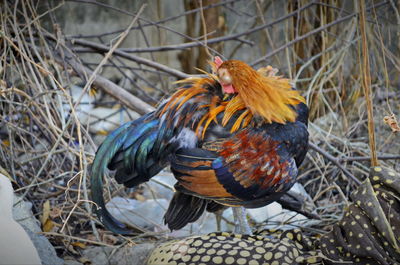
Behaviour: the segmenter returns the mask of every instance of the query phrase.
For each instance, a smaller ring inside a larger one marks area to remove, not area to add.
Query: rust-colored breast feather
[[[290,181],[288,177],[289,161],[281,159],[280,155],[278,154],[279,142],[273,140],[269,138],[265,138],[262,134],[255,134],[249,133],[246,129],[236,135],[236,137],[227,141],[222,144],[222,148],[220,154],[224,159],[235,180],[239,182],[243,187],[247,188],[254,184],[260,185],[263,189],[271,187],[282,181],[286,183]]]
[[[179,182],[179,186],[183,187],[187,191],[197,196],[214,199],[221,203],[225,204],[240,205],[240,202],[250,203],[261,198],[267,200],[269,195],[285,191],[291,187],[297,175],[297,168],[293,158],[288,155],[285,145],[273,140],[261,130],[259,131],[253,130],[243,130],[228,139],[211,142],[204,144],[201,149],[197,148],[181,150],[176,155],[171,165],[173,171]]]

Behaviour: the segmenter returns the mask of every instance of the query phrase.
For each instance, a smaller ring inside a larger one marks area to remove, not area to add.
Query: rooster
[[[176,190],[164,217],[165,222],[171,230],[179,229],[196,220],[206,211],[214,212],[226,206],[253,208],[264,206],[276,200],[292,187],[296,180],[299,166],[305,157],[308,145],[308,133],[307,129],[308,111],[304,98],[292,86],[289,80],[270,73],[272,68],[262,68],[257,71],[242,61],[236,60],[223,61],[218,57],[210,63],[214,72],[204,77],[194,77],[180,81],[182,85],[172,96],[160,103],[156,110],[124,125],[109,134],[97,151],[92,167],[91,178],[91,187],[92,199],[97,205],[96,212],[104,226],[115,233],[130,234],[141,230],[129,228],[112,217],[105,207],[102,188],[102,179],[107,168],[115,171],[115,181],[128,187],[133,187],[145,182],[169,165],[177,181],[175,186]]]

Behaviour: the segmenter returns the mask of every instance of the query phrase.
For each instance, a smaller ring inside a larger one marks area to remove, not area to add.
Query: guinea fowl
[[[188,223],[196,221],[206,210],[212,212],[227,206],[253,208],[264,206],[280,198],[295,183],[298,173],[298,168],[306,155],[308,144],[308,134],[307,130],[308,110],[303,97],[292,86],[289,80],[275,75],[271,75],[271,68],[262,68],[257,71],[242,61],[236,60],[223,61],[217,56],[211,64],[214,72],[206,77],[195,77],[179,81],[183,85],[172,96],[160,103],[156,110],[124,125],[109,134],[98,150],[92,166],[91,181],[92,200],[98,205],[96,211],[102,223],[110,230],[116,233],[127,234],[140,231],[140,229],[132,230],[112,217],[105,207],[103,196],[102,181],[106,168],[116,170],[115,177],[117,182],[128,187],[134,187],[149,180],[165,167],[169,165],[177,181],[175,187],[176,191],[164,218],[165,222],[171,230],[183,228]]]

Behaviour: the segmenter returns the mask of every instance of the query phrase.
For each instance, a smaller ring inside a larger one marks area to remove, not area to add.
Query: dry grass
[[[149,47],[133,47],[129,50],[105,45],[100,37],[82,38],[71,38],[63,34],[63,29],[56,24],[50,33],[43,26],[43,20],[55,15],[55,11],[71,3],[65,2],[49,7],[37,6],[40,1],[26,0],[15,5],[7,0],[2,3],[1,21],[0,118],[0,169],[10,175],[17,193],[33,203],[33,212],[38,218],[42,215],[43,228],[54,245],[59,246],[59,255],[78,255],[76,242],[101,245],[120,245],[139,240],[135,238],[115,238],[101,228],[91,210],[93,206],[88,196],[88,169],[97,147],[93,140],[96,136],[91,130],[90,124],[82,124],[79,115],[83,97],[95,87],[101,96],[96,97],[95,105],[117,104],[115,100],[106,94],[111,92],[124,106],[143,114],[171,89],[170,82],[187,75],[183,72],[141,57],[136,48],[168,52],[183,50],[188,45],[193,45],[183,56],[196,58],[197,48],[205,45],[191,36],[186,36],[191,42],[184,44],[168,45],[148,42]],[[360,22],[358,1],[300,1],[288,1],[283,9],[270,1],[255,1],[250,4],[257,11],[251,19],[252,26],[245,32],[238,32],[237,24],[227,24],[220,27],[225,31],[222,37],[207,37],[207,44],[225,44],[225,56],[240,58],[247,49],[255,49],[249,55],[262,54],[247,61],[258,67],[268,64],[280,68],[282,73],[291,77],[305,96],[311,109],[310,140],[337,158],[339,163],[360,180],[366,178],[370,164],[370,156],[367,109],[370,114],[369,121],[375,123],[376,153],[381,164],[399,170],[398,160],[399,138],[383,121],[384,115],[399,114],[400,35],[397,28],[400,23],[399,10],[394,1],[366,2],[366,17]],[[315,212],[322,217],[321,221],[313,225],[312,229],[326,229],[340,218],[354,185],[331,160],[311,150],[302,168],[300,180],[310,194],[316,206]],[[129,34],[139,34],[147,40],[143,24],[174,34],[164,23],[139,18],[140,24],[133,24]],[[236,12],[238,19],[250,19],[242,5],[236,8],[231,1],[220,1],[219,14]],[[125,97],[122,87],[96,74],[100,68],[103,72],[114,71],[135,96]],[[78,98],[72,98],[70,84],[84,82],[84,88]],[[107,181],[106,186],[109,195],[124,192],[112,181]],[[84,62],[85,53],[97,53],[99,61]],[[127,12],[105,5],[97,8],[109,9],[118,14]],[[365,94],[361,84],[368,86],[370,93]],[[104,33],[117,40],[121,35]],[[280,14],[272,18],[260,14]],[[129,14],[128,18],[131,22],[136,14]],[[210,48],[212,54],[218,52]],[[90,7],[81,3],[83,8]],[[369,55],[369,62],[364,59]]]

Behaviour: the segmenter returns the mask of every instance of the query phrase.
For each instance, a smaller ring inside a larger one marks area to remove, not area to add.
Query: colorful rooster
[[[288,80],[271,74],[271,68],[263,68],[257,71],[242,61],[234,60],[223,61],[218,56],[211,64],[214,72],[203,78],[191,78],[178,82],[184,85],[169,98],[161,103],[155,111],[125,124],[110,134],[99,148],[92,166],[91,183],[92,199],[98,205],[97,214],[104,225],[114,233],[129,234],[133,231],[113,218],[105,207],[102,188],[102,179],[107,167],[111,170],[116,170],[115,179],[127,187],[133,187],[147,181],[165,167],[169,165],[177,180],[176,191],[164,218],[166,223],[170,229],[179,229],[189,223],[197,220],[205,210],[213,212],[225,206],[241,206],[252,208],[264,206],[276,200],[292,187],[298,174],[298,167],[306,155],[308,144],[308,134],[307,129],[308,109],[302,96],[294,89]]]

